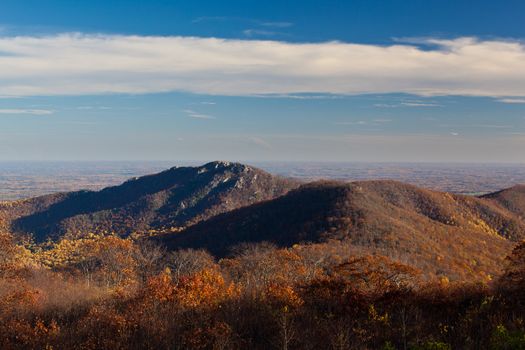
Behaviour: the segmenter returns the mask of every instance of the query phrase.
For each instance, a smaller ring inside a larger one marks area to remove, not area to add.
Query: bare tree
[[[137,247],[133,250],[132,255],[136,263],[137,274],[140,281],[144,284],[148,279],[148,278],[158,274],[163,269],[163,261],[166,255],[166,251],[164,247],[147,240],[137,242]]]
[[[213,267],[215,264],[215,259],[207,251],[203,250],[184,249],[175,251],[168,255],[166,259],[166,265],[171,271],[174,280],[178,280],[183,276],[187,276],[207,268]]]

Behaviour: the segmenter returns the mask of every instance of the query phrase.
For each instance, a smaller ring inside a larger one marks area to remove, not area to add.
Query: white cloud
[[[335,125],[348,126],[373,126],[371,127],[381,126],[387,123],[393,122],[392,121],[392,119],[388,119],[380,118],[379,119],[375,119],[368,121],[363,120],[353,121],[344,121],[336,122],[332,123]]]
[[[384,108],[397,108],[401,106],[400,104],[389,104],[381,103],[377,103],[373,105],[375,106],[373,107]]]
[[[375,107],[382,108],[389,108],[410,107],[442,107],[442,105],[435,103],[431,102],[409,101],[410,102],[390,103],[380,103],[374,104]]]
[[[198,23],[212,21],[226,21],[232,18],[224,16],[203,16],[194,19],[190,22],[194,23]]]
[[[0,114],[19,114],[40,115],[49,115],[54,113],[55,112],[51,110],[37,109],[0,109]]]
[[[289,22],[259,22],[261,21],[257,22],[262,26],[280,28],[287,28],[293,26],[293,23]]]
[[[456,129],[458,128],[463,129],[471,129],[475,128],[488,129],[511,129],[515,127],[511,125],[497,124],[465,124],[461,125],[457,124],[440,124],[439,127],[448,128],[452,127]]]
[[[256,29],[245,29],[244,31],[243,29],[243,34],[248,37],[261,36],[274,36],[280,34],[282,34],[277,32],[264,30]]]
[[[253,136],[249,138],[250,141],[257,145],[268,149],[272,148],[270,144],[266,141],[260,137],[257,137]]]
[[[369,124],[365,121],[362,120],[358,121],[347,121],[333,123],[336,125],[365,125]]]
[[[498,102],[510,104],[525,104],[525,99],[521,98],[500,98],[502,99],[497,99]]]
[[[310,100],[315,100],[336,99],[340,99],[344,96],[340,95],[328,94],[318,94],[304,93],[299,94],[259,94],[251,95],[259,98],[282,99],[289,99]]]
[[[195,24],[203,22],[231,22],[248,23],[253,25],[265,27],[282,28],[287,28],[293,26],[293,23],[289,22],[280,21],[264,21],[256,19],[250,18],[237,17],[225,16],[204,16],[196,18],[191,22]]]
[[[197,119],[205,119],[207,120],[216,119],[216,117],[210,115],[204,114],[202,114],[193,110],[187,109],[182,111],[187,114],[189,117]]]
[[[432,46],[422,49],[415,45],[398,43],[386,46],[334,42],[314,43],[293,43],[264,40],[235,40],[211,38],[63,34],[43,37],[0,37],[0,95],[9,96],[102,94],[107,93],[147,93],[173,91],[183,91],[203,94],[246,95],[318,93],[334,94],[403,93],[423,95],[463,95],[525,98],[525,46],[519,42],[499,40],[478,40],[474,38],[460,38],[452,40],[424,39]]]
[[[440,107],[441,105],[433,103],[412,102],[411,102],[402,102],[401,105],[409,107]]]
[[[78,110],[110,110],[111,108],[112,107],[102,106],[79,106],[75,108]]]

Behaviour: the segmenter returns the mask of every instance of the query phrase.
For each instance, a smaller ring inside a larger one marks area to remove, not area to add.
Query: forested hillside
[[[525,255],[524,190],[519,186],[479,198],[432,191],[393,181],[317,182],[306,184],[274,176],[243,164],[215,162],[199,167],[175,168],[96,192],[85,191],[59,194],[0,204],[0,348],[5,349],[321,349],[525,349],[524,306]]]
[[[515,242],[525,237],[525,223],[512,212],[483,199],[425,190],[413,186],[391,181],[366,181],[353,183],[323,182],[307,184],[279,198],[229,212],[199,223],[179,233],[160,236],[157,240],[172,248],[204,248],[220,257],[227,256],[236,245],[245,242],[271,242],[282,247],[290,247],[296,244],[308,242],[320,243],[338,239],[356,251],[385,255],[416,267],[431,275],[463,280],[489,279],[500,272],[503,260]]]
[[[427,280],[422,271],[384,256],[358,253],[342,243],[303,245],[279,249],[268,244],[238,246],[228,258],[217,260],[203,250],[180,250],[169,252],[159,246],[112,236],[93,236],[51,244],[44,249],[16,244],[9,235],[1,234],[0,242],[0,348],[9,349],[327,349],[523,349],[525,341],[523,288],[525,284],[524,243],[518,244],[504,264],[503,274],[489,282],[450,282],[446,278]]]
[[[61,195],[50,195],[4,205],[0,210],[0,214],[11,231],[24,234],[33,234],[36,241],[44,241],[50,238],[57,239],[64,236],[71,237],[80,237],[88,233],[115,233],[124,236],[134,233],[143,233],[160,229],[177,230],[215,215],[264,200],[275,198],[298,186],[298,181],[281,178],[252,167],[236,163],[220,162],[212,162],[199,167],[188,167],[172,168],[158,174],[132,179],[121,185],[107,188],[97,192],[89,191],[73,192]]]

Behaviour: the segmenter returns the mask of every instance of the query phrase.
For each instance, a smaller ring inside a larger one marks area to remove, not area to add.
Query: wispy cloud
[[[412,102],[402,102],[401,104],[402,106],[411,107],[440,107],[441,105],[433,103]]]
[[[226,16],[201,16],[190,21],[195,24],[199,23],[208,22],[223,22],[227,21],[232,22],[236,22],[258,26],[264,27],[281,28],[287,28],[293,26],[293,22],[281,21],[265,21],[257,19],[249,18],[238,17]]]
[[[399,104],[380,103],[376,103],[375,105],[374,103],[374,107],[381,108],[397,108],[402,106]]]
[[[13,37],[0,37],[0,51],[7,54],[0,57],[0,95],[32,96],[39,95],[76,95],[118,93],[132,94],[177,91],[183,91],[204,94],[231,95],[297,94],[306,93],[343,95],[373,93],[406,93],[424,96],[447,95],[489,96],[509,101],[508,95],[515,101],[525,97],[525,46],[517,41],[493,40],[479,40],[475,38],[460,38],[452,40],[425,39],[430,46],[423,48],[416,45],[399,43],[389,46],[359,44],[339,42],[297,43],[263,40],[235,40],[214,38],[62,34],[40,37],[19,36]],[[435,107],[406,101],[405,107]]]
[[[336,122],[333,124],[338,125],[367,125],[368,123],[368,122],[361,120],[359,121],[348,121]]]
[[[258,94],[252,95],[253,97],[264,98],[270,98],[287,99],[310,100],[315,100],[336,99],[341,99],[345,97],[343,95],[325,94],[315,94],[307,93],[295,94]]]
[[[498,102],[510,104],[525,104],[525,98],[500,98],[502,99],[497,99]]]
[[[380,103],[374,104],[375,107],[382,108],[390,108],[411,107],[442,107],[442,105],[435,103],[431,102],[409,101],[410,102],[389,103]]]
[[[55,112],[51,110],[39,109],[0,109],[0,114],[4,114],[17,115],[21,114],[32,115],[50,115],[54,113]]]
[[[187,109],[182,111],[187,114],[189,117],[197,119],[202,119],[209,120],[216,119],[216,117],[211,115],[203,114],[195,111],[193,110]]]
[[[253,143],[264,148],[265,148],[269,149],[273,147],[266,141],[260,137],[257,137],[253,136],[248,139]]]
[[[514,126],[505,124],[453,124],[441,124],[437,126],[444,128],[465,129],[509,129],[514,128]]]
[[[190,22],[194,23],[198,23],[210,21],[225,21],[231,19],[232,19],[232,17],[222,16],[203,16],[195,18]]]
[[[108,110],[112,109],[111,107],[103,106],[79,106],[75,108],[78,110]]]
[[[290,27],[294,24],[290,22],[276,22],[268,21],[268,22],[257,20],[249,20],[245,20],[252,24],[256,28],[250,28],[243,30],[243,35],[250,37],[261,37],[282,36],[286,36],[290,34],[280,31],[274,31],[278,29],[284,30],[282,29]],[[274,29],[274,30],[269,30],[264,28]]]
[[[258,21],[258,23],[262,26],[280,28],[287,28],[293,26],[293,23],[289,22],[264,22]]]
[[[243,34],[248,37],[261,36],[272,36],[284,34],[278,32],[265,30],[257,29],[245,29],[244,31],[243,29]]]
[[[377,126],[392,122],[392,120],[390,119],[384,119],[380,118],[378,119],[374,119],[367,121],[368,120],[348,121],[344,121],[336,122],[333,124],[338,125],[345,125],[366,126]]]

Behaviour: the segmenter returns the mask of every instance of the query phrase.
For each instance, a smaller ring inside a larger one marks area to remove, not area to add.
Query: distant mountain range
[[[432,191],[393,181],[364,181],[348,183],[325,181],[303,184],[295,180],[279,177],[249,166],[236,163],[212,162],[199,167],[173,168],[158,174],[132,179],[119,186],[112,187],[96,192],[84,191],[44,196],[22,201],[6,203],[0,206],[0,218],[5,228],[17,233],[33,234],[37,241],[52,239],[79,237],[89,232],[99,233],[112,232],[125,236],[137,232],[164,244],[170,249],[187,248],[204,248],[219,257],[227,256],[233,247],[241,243],[266,241],[284,247],[307,243],[327,244],[331,241],[341,241],[363,252],[387,255],[411,264],[435,275],[463,275],[487,278],[499,272],[503,260],[516,242],[525,238],[525,186],[518,186],[481,197],[467,196]]]

